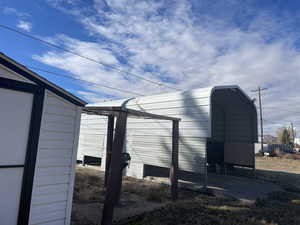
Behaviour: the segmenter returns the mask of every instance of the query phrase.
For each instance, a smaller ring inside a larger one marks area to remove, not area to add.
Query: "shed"
[[[11,225],[69,225],[70,221],[75,169],[81,112],[81,108],[87,103],[52,83],[5,55],[1,53],[0,58],[0,141],[1,145],[0,170],[0,224]]]
[[[237,86],[217,86],[208,88],[195,89],[187,91],[155,95],[123,100],[106,102],[96,105],[103,106],[123,106],[128,108],[161,115],[179,117],[181,120],[179,131],[179,170],[184,171],[207,175],[207,163],[212,166],[219,165],[236,165],[255,168],[254,151],[254,143],[257,142],[257,113],[255,105],[251,99]],[[144,120],[128,119],[127,123],[126,144],[124,150],[128,152],[131,156],[131,161],[130,166],[127,170],[127,175],[141,178],[148,175],[160,168],[169,168],[170,164],[171,145],[170,140],[172,133],[171,125],[165,122],[156,120]],[[107,120],[96,116],[83,114],[82,118],[79,144],[78,161],[87,158],[83,156],[90,156],[103,159],[101,164],[105,169],[105,153]]]

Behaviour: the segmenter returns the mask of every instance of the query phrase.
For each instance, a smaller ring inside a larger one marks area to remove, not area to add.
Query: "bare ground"
[[[256,157],[256,161],[257,175],[258,179],[268,180],[280,185],[284,188],[288,190],[300,192],[300,160],[299,155],[294,155],[287,154],[281,157]],[[295,159],[290,159],[293,157]]]
[[[190,200],[169,204],[162,208],[148,213],[130,222],[124,223],[122,224],[131,225],[193,225],[191,224],[200,225],[300,225],[300,196],[292,193],[281,192],[270,195],[266,198],[258,200],[256,204],[244,204],[240,201],[229,199],[223,199],[205,196],[200,196]]]
[[[191,199],[169,204],[161,208],[132,219],[130,222],[125,221],[124,223],[120,222],[119,224],[134,225],[163,225],[167,224],[174,225],[237,225],[241,224],[246,225],[300,225],[300,160],[295,159],[277,158],[267,158],[259,157],[256,162],[257,164],[257,178],[259,179],[271,181],[282,186],[285,190],[270,193],[265,197],[261,197],[257,198],[254,204],[248,204],[240,200],[223,197],[217,197],[201,195]]]
[[[76,170],[75,186],[73,199],[72,220],[72,225],[91,225],[100,224],[102,213],[102,209],[105,197],[104,178],[104,173],[93,168],[79,166]],[[162,207],[170,202],[170,195],[169,186],[165,184],[149,181],[136,179],[128,177],[124,177],[123,180],[122,191],[120,203],[114,210],[114,220],[116,221],[121,220],[144,213],[145,212],[154,210]],[[182,190],[179,194],[179,199],[190,199],[196,196],[198,194],[190,190]]]
[[[257,157],[256,161],[257,169],[257,178],[259,179],[271,181],[282,186],[285,190],[271,193],[264,197],[257,198],[254,204],[248,204],[242,201],[232,198],[224,196],[209,196],[186,190],[180,190],[180,201],[174,203],[169,200],[169,189],[167,185],[144,180],[139,180],[131,178],[124,178],[121,205],[116,207],[115,224],[122,225],[189,225],[193,224],[198,225],[237,225],[241,224],[246,225],[300,225],[300,160],[281,158],[273,158]],[[100,220],[105,191],[103,187],[103,174],[99,171],[86,168],[78,168],[77,171],[72,220],[72,225],[90,225],[97,224]]]

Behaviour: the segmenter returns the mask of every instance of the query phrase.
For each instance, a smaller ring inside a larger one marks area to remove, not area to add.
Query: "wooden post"
[[[127,116],[127,112],[119,112],[116,123],[115,133],[113,141],[109,176],[108,177],[107,188],[104,205],[103,209],[101,225],[112,225],[113,215],[113,211],[116,200],[120,195],[119,193],[121,189],[120,185],[122,180],[121,167],[121,158],[125,136],[126,130]]]
[[[111,156],[113,143],[114,125],[114,116],[110,116],[112,115],[108,116],[107,134],[106,152],[106,156],[105,173],[105,180],[104,184],[106,188],[107,186],[107,182],[109,174],[110,165],[111,161]]]
[[[179,133],[179,122],[174,120],[173,122],[172,139],[172,159],[170,171],[170,176],[171,190],[172,200],[175,201],[177,200],[178,196],[178,151]]]

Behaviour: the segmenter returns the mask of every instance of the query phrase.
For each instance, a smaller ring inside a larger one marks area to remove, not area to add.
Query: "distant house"
[[[287,153],[292,153],[293,151],[293,149],[291,145],[285,144],[278,144],[274,143],[276,144],[263,144],[263,152],[270,153],[275,150],[279,150],[280,152]],[[261,152],[261,145],[260,143],[256,143],[255,146],[255,153],[257,153]]]
[[[300,145],[300,138],[295,138],[294,143]]]
[[[264,135],[264,138],[263,136],[264,143],[270,144],[274,144],[277,143],[277,138],[271,135]]]

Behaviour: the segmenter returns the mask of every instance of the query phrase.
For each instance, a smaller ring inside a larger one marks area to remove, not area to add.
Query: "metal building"
[[[122,106],[130,109],[134,109],[157,114],[181,118],[179,133],[179,170],[202,174],[207,174],[207,169],[206,165],[237,165],[255,168],[254,151],[254,143],[257,142],[257,113],[256,108],[252,100],[237,86],[218,86],[208,88],[196,89],[183,92],[177,92],[101,103],[99,106]],[[144,120],[128,119],[127,125],[126,144],[124,151],[128,152],[131,156],[131,161],[130,166],[127,170],[127,175],[133,176],[141,178],[148,174],[147,168],[152,167],[169,168],[170,164],[171,144],[171,125],[165,122],[154,120]],[[82,119],[79,143],[79,150],[77,159],[82,160],[84,156],[91,156],[101,158],[103,167],[105,162],[106,134],[107,122],[105,118],[83,114]]]
[[[7,225],[51,225],[70,225],[74,179],[79,131],[81,112],[81,108],[87,103],[76,97],[1,53],[0,58],[0,151],[0,224]]]

